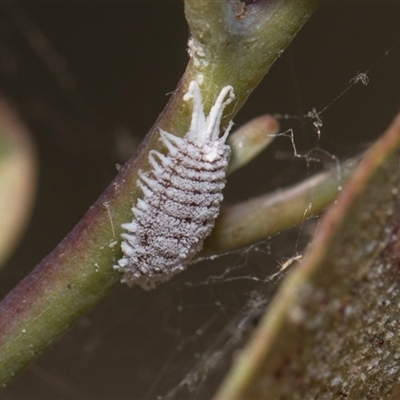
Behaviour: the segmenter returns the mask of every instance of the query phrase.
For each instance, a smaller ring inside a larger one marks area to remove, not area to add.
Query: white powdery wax
[[[220,125],[224,108],[235,98],[232,86],[224,86],[208,116],[204,115],[202,96],[197,81],[191,81],[183,100],[193,100],[193,110],[190,128],[185,137],[181,138],[160,129],[160,138],[168,150],[168,154],[164,155],[154,150],[149,153],[149,161],[153,168],[149,173],[140,173],[137,185],[143,190],[143,197],[131,208],[134,215],[133,221],[121,225],[127,232],[122,234],[123,241],[121,245],[123,256],[114,267],[124,274],[121,280],[129,285],[137,284],[146,289],[154,288],[156,283],[167,280],[173,275],[184,270],[186,266],[198,251],[202,248],[204,239],[210,234],[220,210],[220,204],[223,198],[222,191],[225,185],[225,178],[231,149],[225,144],[232,122],[220,138]]]

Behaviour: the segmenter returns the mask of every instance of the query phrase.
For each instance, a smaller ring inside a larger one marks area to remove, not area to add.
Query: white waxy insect
[[[193,110],[190,128],[185,137],[181,138],[160,129],[160,139],[168,150],[168,154],[164,155],[154,150],[149,153],[149,162],[153,168],[149,173],[140,172],[137,184],[143,191],[143,197],[131,208],[134,215],[133,221],[121,225],[127,232],[122,234],[123,241],[121,245],[123,256],[114,268],[124,274],[121,280],[129,285],[138,284],[145,289],[152,289],[157,282],[168,280],[173,275],[184,270],[186,265],[202,247],[204,239],[210,234],[219,212],[230,153],[230,147],[225,144],[232,122],[220,138],[220,124],[224,109],[235,98],[232,86],[225,86],[220,93],[208,116],[204,115],[202,96],[197,81],[190,81],[188,92],[184,96],[184,101],[193,100]]]

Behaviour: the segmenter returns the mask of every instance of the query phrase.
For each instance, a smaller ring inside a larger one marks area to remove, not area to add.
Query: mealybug
[[[154,150],[149,153],[149,161],[153,169],[147,173],[140,172],[137,184],[143,191],[143,197],[131,208],[134,215],[133,221],[121,225],[127,232],[122,234],[123,240],[121,246],[124,255],[113,268],[124,273],[122,281],[129,285],[138,284],[147,289],[153,288],[157,282],[168,280],[173,275],[184,270],[186,265],[202,247],[204,239],[210,234],[218,214],[223,196],[221,192],[225,185],[225,177],[231,149],[225,144],[232,122],[220,138],[220,125],[224,108],[235,98],[232,86],[225,86],[220,93],[208,116],[204,115],[202,96],[197,81],[190,81],[188,92],[184,96],[184,101],[193,100],[193,110],[190,128],[185,137],[181,138],[160,129],[160,139],[168,150],[168,154],[164,155]]]

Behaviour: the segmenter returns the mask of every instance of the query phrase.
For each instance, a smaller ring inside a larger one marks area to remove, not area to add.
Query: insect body
[[[219,211],[223,196],[221,192],[225,185],[225,176],[231,150],[225,142],[232,124],[230,123],[224,134],[220,138],[220,123],[225,106],[234,100],[233,88],[229,86],[223,87],[207,118],[204,114],[201,92],[197,81],[192,81],[183,100],[193,100],[193,110],[190,128],[185,137],[181,138],[160,129],[160,139],[169,151],[166,156],[154,150],[149,153],[149,161],[153,169],[147,173],[140,172],[137,184],[143,191],[143,198],[138,200],[132,211],[134,215],[133,221],[121,225],[127,232],[122,234],[123,241],[121,247],[124,255],[114,268],[124,273],[122,281],[130,285],[138,284],[147,289],[153,288],[157,282],[168,280],[173,275],[185,269],[186,265],[202,247],[204,239],[210,234]]]

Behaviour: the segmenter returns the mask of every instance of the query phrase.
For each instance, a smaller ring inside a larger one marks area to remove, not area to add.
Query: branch
[[[78,318],[97,304],[120,281],[121,275],[112,269],[121,255],[120,244],[121,224],[132,219],[131,208],[140,194],[136,184],[139,169],[148,170],[148,152],[153,149],[162,151],[159,136],[160,128],[180,136],[187,132],[190,122],[191,108],[182,100],[189,81],[203,78],[202,90],[206,112],[222,87],[230,83],[235,89],[237,104],[231,104],[223,123],[233,118],[249,95],[277,58],[317,7],[319,0],[304,0],[288,1],[284,0],[256,1],[247,6],[236,0],[200,1],[188,0],[185,4],[186,15],[193,35],[191,60],[181,81],[165,109],[140,146],[97,202],[93,205],[69,235],[18,285],[6,297],[0,305],[0,384],[4,387],[29,363],[73,325]]]
[[[349,160],[339,174],[336,169],[318,174],[304,181],[286,189],[281,189],[271,194],[269,193],[222,209],[211,235],[206,239],[203,253],[207,254],[225,251],[239,247],[276,234],[322,212],[339,193],[339,188],[345,184],[354,170],[356,162]]]

